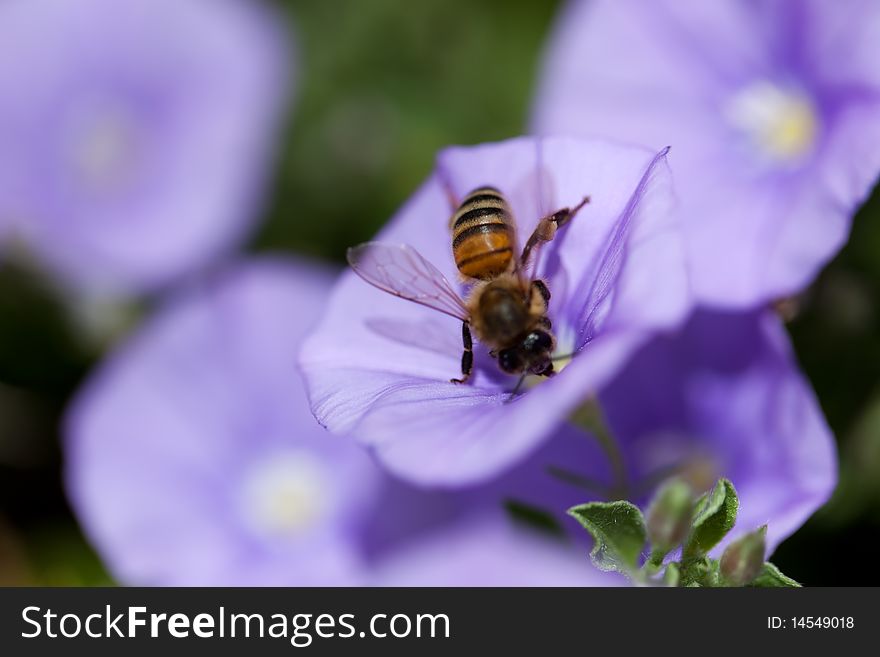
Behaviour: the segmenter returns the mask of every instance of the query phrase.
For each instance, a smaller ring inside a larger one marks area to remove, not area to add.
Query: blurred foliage
[[[11,262],[0,263],[0,320],[0,377],[0,381],[10,385],[39,390],[46,394],[63,397],[85,371],[88,364],[87,355],[70,325],[68,315],[54,289],[31,271]]]
[[[841,463],[841,480],[832,499],[816,517],[829,528],[845,526],[852,523],[861,515],[873,516],[875,520],[880,521],[880,434],[880,387],[868,404],[865,412],[858,420],[854,430],[842,446]]]
[[[492,141],[524,133],[541,50],[557,7],[557,2],[434,0],[406,3],[401,0],[327,0],[320,2],[275,0],[298,35],[299,77],[292,109],[278,153],[277,171],[263,222],[250,249],[307,252],[341,263],[345,248],[374,234],[430,172],[436,151],[450,144]],[[74,523],[62,487],[58,424],[66,402],[96,358],[95,345],[45,282],[19,267],[0,263],[0,538],[0,583],[96,584],[110,581]],[[880,376],[880,197],[876,194],[857,215],[849,244],[798,303],[799,313],[790,326],[798,356],[841,443],[844,484],[830,505],[781,546],[772,559],[785,573],[806,584],[866,584],[866,569],[836,570],[834,559],[818,559],[845,544],[852,559],[873,558],[874,537],[880,525]]]
[[[852,431],[861,411],[880,382],[880,265],[880,195],[876,192],[856,215],[850,239],[846,247],[826,269],[801,301],[803,310],[790,327],[799,358],[815,388],[831,426],[841,435]]]
[[[399,0],[330,0],[323,2],[282,2],[295,21],[302,68],[278,179],[274,205],[256,245],[261,248],[290,248],[342,261],[346,247],[371,237],[432,170],[435,153],[446,145],[500,140],[524,132],[542,44],[556,10],[556,2],[435,0],[406,3]]]

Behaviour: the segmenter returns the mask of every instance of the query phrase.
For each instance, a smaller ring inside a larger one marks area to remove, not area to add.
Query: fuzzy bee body
[[[456,265],[462,276],[483,281],[493,279],[510,269],[514,262],[515,235],[512,212],[508,204],[499,191],[491,187],[481,187],[469,193],[458,208],[451,220],[453,242],[452,247]]]
[[[542,280],[526,281],[512,273],[504,273],[493,279],[476,283],[466,303],[469,313],[469,323],[479,341],[489,347],[491,355],[496,358],[501,369],[509,374],[520,374],[524,373],[550,376],[553,371],[551,355],[556,343],[547,314],[550,294]],[[469,370],[463,366],[463,374],[469,374]]]
[[[451,381],[462,384],[470,377],[474,363],[471,327],[480,342],[489,348],[502,371],[512,374],[550,376],[554,374],[552,354],[556,343],[547,314],[551,292],[542,280],[526,275],[534,247],[554,239],[557,228],[567,223],[588,201],[588,196],[572,208],[565,208],[541,218],[520,255],[516,251],[516,232],[512,210],[500,191],[490,186],[482,186],[470,192],[458,206],[450,220],[453,256],[460,275],[473,285],[465,302],[439,270],[408,245],[368,243],[349,249],[348,260],[355,272],[372,285],[392,294],[435,309],[461,320],[463,349],[461,365],[462,377]]]

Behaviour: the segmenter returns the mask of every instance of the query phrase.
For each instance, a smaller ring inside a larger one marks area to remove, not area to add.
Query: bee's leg
[[[534,279],[531,284],[533,288],[537,291],[546,303],[550,303],[549,302],[551,298],[551,294],[546,284],[543,280],[539,279]]]
[[[472,372],[473,366],[473,361],[472,338],[468,322],[466,320],[462,325],[462,330],[463,350],[461,364],[462,377],[457,379],[455,378],[451,379],[451,382],[461,384],[466,382],[469,378]]]
[[[548,242],[553,240],[557,229],[563,226],[571,220],[583,206],[590,202],[590,196],[585,196],[577,205],[571,208],[563,208],[541,219],[532,234],[527,241],[520,258],[520,267],[526,267],[533,250],[538,244]]]
[[[530,305],[530,310],[533,315],[541,316],[546,314],[549,307],[549,302],[552,295],[543,280],[536,279],[531,282]],[[539,321],[548,330],[551,328],[549,319],[544,316]]]

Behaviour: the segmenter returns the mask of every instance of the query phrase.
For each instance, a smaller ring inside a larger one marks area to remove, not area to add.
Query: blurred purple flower
[[[370,583],[386,586],[473,586],[475,582],[488,586],[618,586],[628,584],[622,576],[586,567],[589,560],[585,551],[568,550],[563,543],[553,543],[540,536],[499,521],[496,516],[478,516],[438,535],[414,542],[377,566]]]
[[[193,290],[163,311],[101,368],[76,399],[67,421],[67,482],[71,500],[85,529],[121,582],[145,584],[263,584],[348,582],[359,566],[347,540],[362,511],[370,505],[381,480],[367,456],[313,428],[295,366],[296,348],[331,279],[330,271],[267,261]]]
[[[672,144],[676,165],[676,179],[697,298],[706,303],[725,307],[748,306],[792,294],[809,284],[818,271],[846,242],[853,214],[876,182],[880,165],[880,4],[869,0],[841,4],[819,0],[783,0],[772,2],[677,0],[586,0],[570,2],[551,38],[533,125],[539,134],[601,135],[657,147]]]
[[[257,219],[281,111],[288,89],[288,42],[277,16],[261,3],[244,0],[89,0],[7,0],[0,5],[0,139],[0,215],[0,225],[14,219],[20,237],[61,279],[85,288],[122,292],[149,290],[195,270],[242,240]]]
[[[266,259],[237,267],[195,286],[171,303],[102,366],[76,398],[66,420],[66,482],[70,499],[84,529],[112,573],[123,583],[174,585],[313,585],[385,583],[373,568],[398,570],[397,557],[409,563],[410,550],[457,539],[459,520],[479,514],[468,526],[485,525],[496,539],[467,549],[467,562],[436,564],[442,571],[410,574],[412,583],[514,584],[566,584],[563,562],[572,565],[570,584],[614,582],[592,570],[584,550],[504,530],[500,501],[512,499],[559,512],[581,500],[582,492],[543,473],[543,466],[599,458],[594,445],[577,432],[566,432],[540,450],[532,469],[520,468],[489,486],[453,495],[420,491],[387,477],[354,442],[330,436],[312,418],[295,362],[302,339],[331,286],[331,274],[314,266]],[[510,564],[507,576],[489,568],[481,578],[478,562]]]
[[[461,323],[437,312],[374,289],[350,271],[343,276],[332,295],[326,315],[304,347],[301,356],[312,406],[319,421],[336,433],[353,434],[373,448],[379,459],[399,476],[423,484],[462,485],[490,479],[525,457],[562,425],[570,412],[609,380],[636,349],[658,331],[677,326],[688,310],[689,298],[678,229],[670,219],[671,181],[664,154],[600,141],[521,138],[495,144],[441,151],[435,172],[376,239],[413,246],[451,281],[457,280],[448,225],[452,212],[447,191],[459,198],[480,185],[493,185],[508,196],[522,236],[530,234],[540,217],[565,206],[574,206],[588,193],[592,200],[541,252],[536,273],[546,280],[552,293],[549,315],[558,340],[557,355],[577,354],[562,372],[512,400],[517,378],[502,374],[483,346],[475,344],[475,375],[466,386],[448,382],[460,372]]]
[[[690,479],[698,491],[707,490],[718,477],[728,477],[736,487],[741,501],[737,527],[731,537],[768,523],[767,543],[771,550],[795,530],[828,499],[837,481],[836,446],[815,396],[798,369],[785,331],[773,312],[733,313],[698,311],[680,333],[659,338],[641,350],[600,396],[608,425],[619,446],[625,469],[628,496],[643,500],[659,479],[677,472]],[[583,474],[613,484],[608,466],[592,464]]]

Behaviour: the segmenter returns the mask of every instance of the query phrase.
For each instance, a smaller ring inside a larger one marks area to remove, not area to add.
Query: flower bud
[[[665,484],[656,495],[650,505],[647,516],[647,526],[648,538],[655,552],[661,552],[665,554],[683,542],[689,531],[693,508],[693,494],[688,484],[681,480],[675,479]]]
[[[759,529],[746,535],[731,543],[723,553],[720,563],[720,571],[725,581],[732,586],[744,586],[752,582],[760,573],[764,563],[766,525]]]

